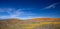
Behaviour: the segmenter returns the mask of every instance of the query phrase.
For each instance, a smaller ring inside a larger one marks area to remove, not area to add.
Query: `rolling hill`
[[[10,18],[12,19],[8,19],[0,20],[0,29],[60,29],[60,18],[34,18],[26,20],[22,20],[15,18]]]

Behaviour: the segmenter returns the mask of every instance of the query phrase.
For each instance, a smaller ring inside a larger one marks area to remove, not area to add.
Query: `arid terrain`
[[[8,19],[0,20],[0,29],[60,29],[60,18],[35,18],[26,20],[22,20],[15,18],[11,18],[13,19]]]

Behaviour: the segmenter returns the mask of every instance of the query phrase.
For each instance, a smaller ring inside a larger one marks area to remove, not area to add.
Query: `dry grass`
[[[43,29],[44,28],[44,29],[48,29],[48,28],[44,27],[43,28],[39,28],[45,25],[48,25],[48,26],[51,25],[51,26],[54,26],[52,27],[53,29],[57,29],[57,28],[60,29],[60,18],[34,18],[34,19],[30,19],[30,20],[19,20],[19,19],[0,20],[0,29],[36,29],[37,27],[38,29]],[[51,20],[49,21],[49,20]],[[43,20],[43,21],[42,21]],[[57,26],[56,26],[57,25]],[[55,26],[55,27],[54,27]]]

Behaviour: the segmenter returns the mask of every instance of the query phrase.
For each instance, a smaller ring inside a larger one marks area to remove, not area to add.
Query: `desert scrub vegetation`
[[[57,19],[56,20],[52,19],[52,20],[48,21],[49,18],[48,19],[44,20],[45,18],[44,18],[43,21],[41,21],[42,19],[31,19],[31,20],[16,20],[16,19],[15,20],[14,19],[13,20],[12,19],[11,20],[3,20],[2,21],[0,20],[0,29],[60,29],[60,20],[57,20]],[[11,20],[12,20],[12,21]],[[47,21],[46,21],[47,20]]]
[[[44,24],[46,25],[38,26],[37,26],[32,29],[60,29],[60,25],[58,24],[53,25],[55,24]]]

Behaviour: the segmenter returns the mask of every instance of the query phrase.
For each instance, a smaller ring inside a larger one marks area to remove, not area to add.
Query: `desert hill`
[[[58,21],[56,22],[60,21],[60,18],[32,18],[34,19],[30,19],[27,21],[39,22],[47,22],[45,21],[51,22]]]
[[[12,19],[8,19],[0,20],[0,29],[38,29],[36,28],[40,29],[60,29],[60,18],[34,18],[26,20],[22,20],[15,18],[10,18]],[[48,27],[49,28],[47,28],[47,27]]]
[[[60,18],[32,18],[35,20],[60,20]]]

